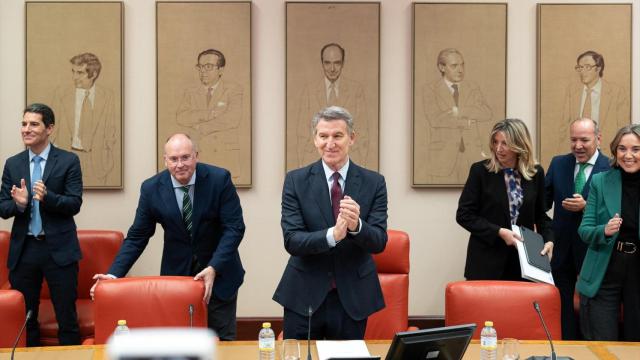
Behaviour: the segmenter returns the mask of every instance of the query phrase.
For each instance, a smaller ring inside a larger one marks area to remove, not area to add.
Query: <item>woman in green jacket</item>
[[[619,130],[610,146],[613,157],[611,170],[593,175],[587,206],[578,232],[584,242],[588,243],[588,250],[578,279],[577,288],[580,294],[580,321],[583,334],[587,340],[612,340],[640,341],[640,242],[640,125],[628,125]],[[624,324],[622,338],[618,333],[618,321],[621,303],[624,308],[623,320]]]

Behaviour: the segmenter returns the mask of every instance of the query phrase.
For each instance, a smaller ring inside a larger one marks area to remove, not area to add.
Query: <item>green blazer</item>
[[[588,297],[594,297],[597,293],[605,275],[618,233],[610,237],[605,236],[604,229],[608,221],[616,214],[621,214],[621,170],[615,168],[605,172],[593,175],[590,188],[590,193],[581,224],[578,229],[578,233],[583,241],[589,246],[578,278],[577,289],[580,293]]]

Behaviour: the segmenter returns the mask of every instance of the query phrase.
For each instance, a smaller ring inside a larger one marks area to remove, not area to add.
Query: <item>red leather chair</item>
[[[207,327],[207,312],[206,305],[203,301],[204,291],[204,283],[200,281],[194,281],[192,277],[166,276],[147,276],[116,279],[99,282],[95,292],[95,344],[104,344],[115,329],[118,320],[122,319],[126,320],[129,328],[150,327],[188,327],[190,322],[189,305],[194,306],[193,327]]]
[[[445,326],[474,323],[478,326],[472,338],[478,339],[485,320],[489,320],[493,322],[499,338],[509,337],[524,340],[546,340],[546,335],[537,313],[532,305],[534,300],[539,303],[544,319],[553,339],[561,340],[560,294],[556,287],[548,284],[514,281],[460,281],[447,284],[445,295]]]
[[[1,321],[0,332],[0,348],[8,348],[12,347],[21,328],[25,321],[25,305],[23,296],[18,290],[0,290],[0,317]],[[26,331],[25,329],[18,342],[18,347],[26,347]]]
[[[392,339],[396,332],[408,330],[408,298],[410,262],[409,258],[410,248],[410,243],[408,234],[402,231],[388,230],[388,241],[384,251],[373,256],[381,285],[386,307],[370,316],[368,320],[364,339]]]
[[[95,282],[92,278],[94,274],[107,272],[122,244],[124,236],[120,231],[100,230],[78,230],[79,241],[83,256],[79,263],[78,286],[78,297],[76,304],[81,339],[83,342],[94,337],[94,304],[90,297],[89,290]],[[46,281],[41,293],[39,312],[40,336],[43,346],[58,345],[58,326]]]
[[[7,265],[9,246],[10,237],[10,233],[6,231],[0,231],[0,289],[9,289],[10,285],[8,279],[8,270]]]

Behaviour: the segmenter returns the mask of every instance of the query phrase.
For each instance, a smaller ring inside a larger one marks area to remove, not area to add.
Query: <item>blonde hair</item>
[[[502,168],[496,156],[493,141],[498,132],[502,132],[506,139],[507,147],[517,154],[516,165],[516,170],[527,180],[531,180],[537,171],[536,166],[537,162],[533,153],[533,149],[529,132],[525,123],[519,119],[505,119],[495,124],[492,129],[489,139],[489,146],[491,150],[491,156],[485,167],[491,172],[498,173]]]

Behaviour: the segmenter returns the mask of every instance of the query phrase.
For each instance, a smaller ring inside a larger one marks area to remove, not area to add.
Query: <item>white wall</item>
[[[411,78],[412,6],[410,0],[383,0],[381,7],[381,109],[380,170],[386,176],[389,195],[389,228],[406,230],[412,238],[411,266],[410,315],[435,315],[444,313],[444,285],[449,281],[462,279],[467,239],[467,233],[454,222],[460,189],[411,189]],[[270,299],[287,260],[283,247],[280,226],[280,196],[284,174],[285,80],[285,6],[283,0],[254,0],[252,9],[253,57],[253,189],[239,190],[248,229],[240,249],[247,273],[239,298],[238,316],[279,316],[282,308]],[[155,57],[155,2],[151,0],[125,0],[125,7],[125,170],[124,191],[85,191],[82,212],[75,218],[79,227],[115,229],[126,232],[133,219],[141,182],[155,173],[156,86]],[[25,100],[24,2],[20,0],[1,0],[0,8],[0,163],[22,149],[19,133],[19,124]],[[510,0],[508,12],[508,91],[507,115],[524,119],[535,135],[536,97],[536,0]],[[151,275],[159,272],[162,237],[160,228],[133,270],[132,275]],[[638,43],[639,25],[636,19],[633,28],[633,120],[638,121],[640,97],[640,60]],[[633,19],[639,18],[640,2],[633,0]],[[629,2],[624,0],[566,1],[567,2]],[[10,229],[11,221],[0,220],[0,229]]]

